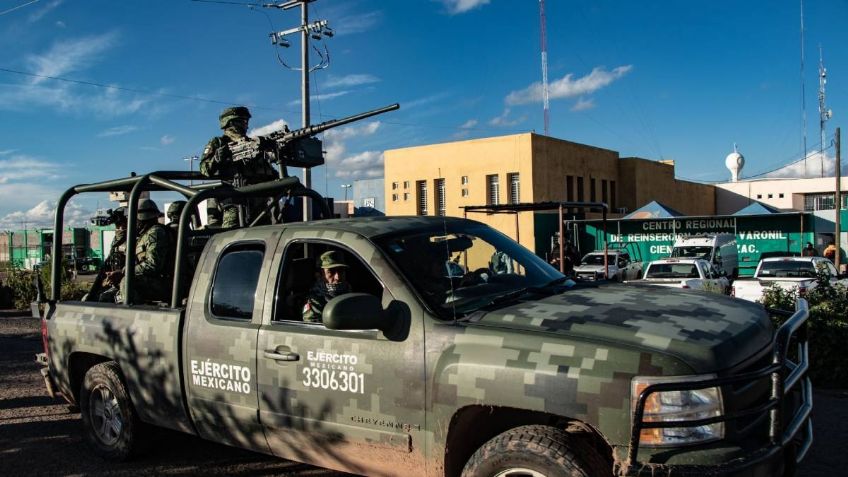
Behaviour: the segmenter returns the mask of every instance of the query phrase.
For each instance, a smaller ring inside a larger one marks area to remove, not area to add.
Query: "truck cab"
[[[735,235],[726,233],[707,235],[694,235],[677,239],[672,247],[671,258],[696,258],[705,260],[711,263],[715,270],[732,280],[738,277],[738,253]]]

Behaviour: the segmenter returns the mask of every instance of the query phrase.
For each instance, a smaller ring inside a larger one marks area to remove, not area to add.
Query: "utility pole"
[[[837,248],[835,256],[835,265],[838,272],[841,273],[841,202],[841,137],[840,128],[837,127],[835,131],[835,174],[836,178],[835,195],[835,244]]]
[[[190,172],[193,172],[193,164],[194,162],[199,160],[199,156],[195,155],[190,155],[192,156],[185,156],[184,155],[183,160],[189,162],[189,166]],[[193,186],[193,179],[191,179],[190,182],[190,186]]]
[[[284,31],[271,33],[272,42],[281,46],[288,47],[288,42],[284,37],[291,34],[300,33],[301,39],[301,69],[302,117],[302,127],[307,128],[310,124],[310,98],[309,75],[311,71],[309,64],[310,37],[319,40],[324,36],[333,37],[333,31],[327,27],[328,23],[325,19],[309,24],[308,4],[317,0],[289,0],[288,2],[277,4],[267,4],[262,6],[287,10],[300,6],[301,10],[301,24],[297,27]],[[303,196],[303,217],[306,222],[311,219],[311,199]],[[311,168],[302,168],[304,187],[311,188]],[[313,69],[323,68],[327,66],[326,59],[322,57],[322,62]]]

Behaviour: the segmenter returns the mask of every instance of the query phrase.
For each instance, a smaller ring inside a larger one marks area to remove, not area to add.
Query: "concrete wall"
[[[715,188],[711,185],[701,184],[675,179],[674,162],[660,162],[639,158],[622,158],[619,162],[619,169],[621,201],[621,206],[626,208],[630,212],[654,200],[662,203],[687,215],[714,215],[716,211]]]
[[[568,175],[573,177],[573,201],[603,201],[602,192],[602,181],[607,181],[608,194],[607,203],[609,204],[612,197],[611,187],[614,181],[619,188],[618,152],[535,134],[532,136],[533,166],[533,202],[553,201],[568,201],[566,183]],[[582,199],[576,196],[578,176],[583,178],[584,195]],[[591,197],[591,180],[595,181],[595,198]],[[620,202],[618,190],[616,192],[616,202]]]
[[[353,182],[353,194],[352,199],[358,215],[362,212],[362,215],[384,215],[386,210],[385,201],[385,181],[382,177],[376,179],[358,180]]]

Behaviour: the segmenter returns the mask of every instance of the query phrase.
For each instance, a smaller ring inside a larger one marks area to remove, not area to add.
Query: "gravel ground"
[[[62,401],[53,400],[47,396],[34,354],[41,351],[39,323],[34,319],[0,311],[0,476],[21,475],[189,475],[200,474],[250,476],[280,475],[285,476],[343,476],[338,473],[306,465],[216,444],[176,432],[162,431],[156,436],[157,445],[146,455],[130,463],[110,464],[103,461],[91,452],[82,439],[79,413],[70,413]],[[848,440],[848,391],[818,390],[814,394],[814,445],[799,470],[799,476],[821,477],[843,475],[842,453]]]

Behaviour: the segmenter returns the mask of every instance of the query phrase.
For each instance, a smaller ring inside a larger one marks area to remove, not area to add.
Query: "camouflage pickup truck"
[[[50,391],[81,407],[83,431],[94,450],[106,459],[128,459],[144,446],[145,426],[162,426],[213,441],[355,474],[450,476],[790,475],[811,444],[811,386],[807,377],[806,304],[802,300],[797,311],[776,331],[762,306],[722,296],[620,285],[575,285],[545,262],[504,235],[476,221],[441,217],[378,217],[289,223],[208,233],[188,230],[188,211],[211,192],[181,189],[190,199],[181,219],[171,303],[97,303],[44,300],[44,377]],[[345,265],[349,291],[328,300],[318,321],[306,322],[301,317],[327,251]],[[175,178],[164,173],[126,179],[124,186],[133,188],[129,210],[137,208],[139,183],[163,185]],[[182,255],[202,242],[193,271]],[[67,192],[115,188],[115,181]],[[494,256],[509,267],[491,268]],[[62,199],[57,216],[57,230],[61,229]]]

